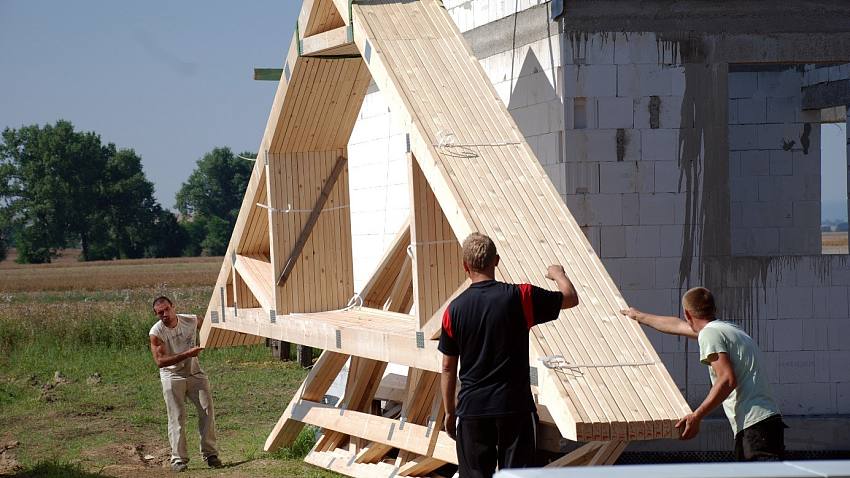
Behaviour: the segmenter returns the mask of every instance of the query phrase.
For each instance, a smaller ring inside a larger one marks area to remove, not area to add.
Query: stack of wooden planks
[[[321,427],[325,432],[306,461],[353,476],[427,476],[446,463],[456,462],[453,442],[441,429],[443,409],[439,392],[440,353],[435,349],[441,312],[452,297],[466,288],[458,242],[474,230],[494,238],[502,259],[498,279],[554,288],[543,276],[547,264],[562,263],[579,291],[581,304],[555,321],[532,329],[530,370],[542,421],[552,424],[565,439],[590,443],[555,463],[561,465],[613,463],[629,441],[676,437],[675,422],[691,410],[638,325],[618,314],[625,301],[548,178],[452,20],[437,0],[383,1],[305,0],[242,208],[207,313],[202,338],[206,346],[240,345],[267,337],[325,349],[265,443],[268,450],[290,443],[305,423]],[[411,215],[364,290],[354,297],[346,145],[370,80],[380,89],[408,133]],[[392,393],[401,400],[398,416],[374,406],[388,362],[410,367],[402,389]],[[350,363],[345,395],[335,407],[322,402],[325,393],[346,362]]]

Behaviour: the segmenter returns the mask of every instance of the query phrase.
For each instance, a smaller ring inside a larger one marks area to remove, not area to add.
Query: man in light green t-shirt
[[[632,308],[620,312],[624,315],[664,333],[683,336],[698,340],[700,349],[700,361],[708,366],[712,387],[700,406],[677,423],[677,428],[682,428],[681,439],[690,439],[698,433],[701,420],[722,403],[735,435],[735,458],[740,461],[765,461],[782,460],[784,453],[784,425],[778,407],[772,397],[767,379],[761,369],[761,354],[753,339],[734,324],[715,319],[716,309],[712,293],[707,288],[698,287],[689,290],[683,297],[683,306],[686,319],[648,314]]]

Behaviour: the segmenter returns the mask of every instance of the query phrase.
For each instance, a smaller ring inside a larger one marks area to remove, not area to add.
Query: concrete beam
[[[850,79],[845,79],[831,82],[821,83],[802,88],[802,109],[823,109],[838,106],[843,106],[850,105]]]

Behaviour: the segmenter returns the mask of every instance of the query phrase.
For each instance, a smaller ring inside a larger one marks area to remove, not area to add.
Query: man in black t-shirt
[[[444,425],[447,433],[456,440],[460,478],[492,477],[498,463],[499,469],[533,466],[536,446],[536,408],[530,391],[528,332],[532,326],[556,319],[561,309],[573,308],[579,303],[576,291],[560,265],[549,265],[546,277],[556,282],[559,291],[551,291],[528,284],[506,284],[495,280],[495,269],[499,261],[495,245],[489,237],[475,232],[463,241],[463,266],[471,282],[470,287],[450,303],[443,316],[439,350],[444,354],[441,378],[441,392],[446,413]],[[461,388],[455,404],[458,361],[460,365]]]

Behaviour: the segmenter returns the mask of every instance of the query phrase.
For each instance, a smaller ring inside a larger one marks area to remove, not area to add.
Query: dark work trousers
[[[497,464],[499,469],[533,467],[536,448],[536,439],[537,417],[535,412],[503,416],[489,417],[460,418],[457,425],[456,442],[460,478],[490,478],[495,472]]]
[[[784,429],[787,428],[780,415],[774,415],[738,432],[735,437],[735,460],[740,461],[780,461],[784,459],[785,450],[784,441]]]

